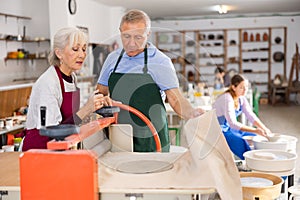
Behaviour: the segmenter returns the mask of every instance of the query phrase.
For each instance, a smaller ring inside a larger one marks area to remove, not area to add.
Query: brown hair
[[[220,67],[217,67],[215,70],[215,74],[220,73],[224,73],[222,72],[226,73],[225,72],[224,68]]]
[[[231,79],[231,83],[229,87],[225,92],[228,93],[230,93],[233,98],[235,101],[237,100],[236,97],[235,91],[233,90],[233,86],[236,87],[243,81],[245,81],[245,78],[241,75],[238,74],[234,75]],[[236,105],[237,102],[235,102]]]

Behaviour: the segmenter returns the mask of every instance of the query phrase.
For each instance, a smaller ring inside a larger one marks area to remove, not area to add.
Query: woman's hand
[[[91,101],[93,101],[94,107],[93,111],[95,111],[105,106],[112,106],[112,101],[110,97],[108,96],[104,96],[104,95],[99,93],[97,89],[94,93],[94,96],[91,97]]]
[[[101,95],[97,89],[89,98],[86,104],[81,108],[80,108],[78,112],[76,113],[78,117],[82,120],[87,116],[92,113],[101,108],[105,106],[112,106],[112,101],[110,97],[108,96],[104,96],[102,93]]]
[[[266,137],[265,131],[261,128],[257,127],[255,130],[255,133],[260,135]]]
[[[269,136],[275,135],[267,128],[264,129],[266,135]]]

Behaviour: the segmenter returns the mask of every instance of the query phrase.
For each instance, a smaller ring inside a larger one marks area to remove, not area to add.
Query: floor
[[[277,105],[273,106],[269,105],[260,105],[259,110],[259,117],[272,132],[282,134],[294,136],[298,138],[297,147],[297,153],[298,157],[296,170],[295,175],[295,181],[298,181],[298,176],[300,179],[300,106],[291,104],[292,105],[288,106],[281,104],[283,105]]]
[[[279,104],[274,106],[268,105],[260,105],[259,110],[259,117],[272,132],[282,134],[294,136],[298,138],[297,147],[297,153],[298,157],[296,166],[295,177],[295,184],[299,183],[300,186],[300,106],[298,105],[292,104],[288,106],[284,104]],[[285,197],[279,198],[283,200],[288,199]]]
[[[298,138],[297,147],[297,153],[298,157],[294,177],[295,183],[293,184],[297,184],[299,178],[299,186],[300,184],[300,105],[297,105],[291,102],[289,106],[285,104],[276,104],[273,106],[268,104],[266,105],[259,105],[259,117],[266,126],[274,133],[294,136]],[[276,200],[288,200],[287,192],[287,182],[285,185],[285,192]],[[293,199],[296,200],[300,200],[300,197]],[[183,143],[186,141],[182,141]]]

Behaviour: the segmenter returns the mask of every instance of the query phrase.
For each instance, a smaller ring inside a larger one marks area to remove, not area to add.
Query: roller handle
[[[95,111],[98,114],[104,117],[113,117],[113,114],[119,112],[120,112],[120,108],[116,106],[105,106]]]
[[[47,126],[46,125],[46,106],[41,106],[40,109],[41,125],[43,127]]]

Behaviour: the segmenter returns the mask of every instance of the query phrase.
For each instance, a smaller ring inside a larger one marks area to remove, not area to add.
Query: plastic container
[[[22,138],[15,138],[13,139],[14,145],[14,151],[19,151],[19,148],[22,141]]]
[[[6,145],[2,146],[2,148],[4,151],[5,152],[13,152],[14,150],[14,145]]]
[[[193,85],[194,84],[190,83],[188,85],[188,97],[190,102],[193,103],[195,98],[194,97],[194,92]]]
[[[254,150],[248,151],[243,154],[244,155],[247,166],[249,168],[253,170],[265,172],[281,172],[290,171],[294,169],[296,165],[297,154],[293,153],[292,153],[280,150],[267,149],[263,149],[261,150]]]
[[[269,180],[273,182],[273,185],[267,186],[261,186],[257,187],[249,186],[242,186],[243,196],[243,200],[252,200],[256,199],[265,200],[275,199],[279,197],[281,192],[281,187],[283,183],[283,180],[279,177],[275,175],[264,173],[243,172],[240,172],[240,176],[241,178],[246,177],[261,178]]]

